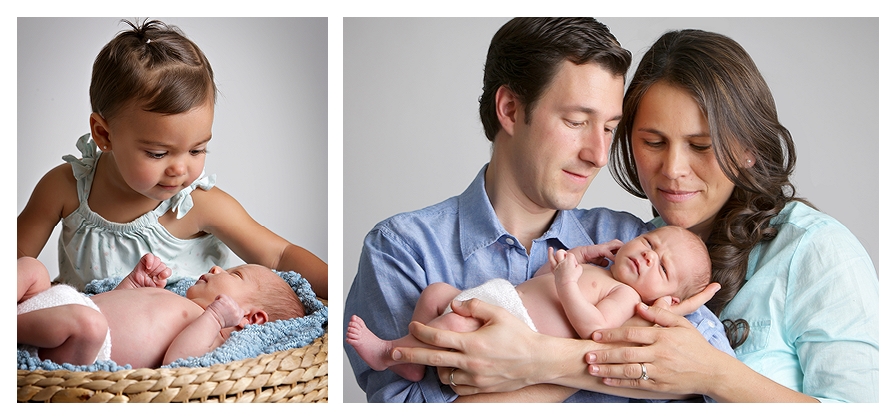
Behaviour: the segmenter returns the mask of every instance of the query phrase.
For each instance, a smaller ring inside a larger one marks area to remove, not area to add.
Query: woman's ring
[[[456,387],[457,385],[454,381],[454,374],[457,369],[458,368],[453,368],[449,376],[449,382],[452,387]]]
[[[646,367],[644,363],[639,363],[641,368],[641,375],[639,379],[641,380],[645,380],[645,381],[649,379],[648,374],[647,376],[647,371]],[[452,370],[452,374],[453,376],[453,372]]]

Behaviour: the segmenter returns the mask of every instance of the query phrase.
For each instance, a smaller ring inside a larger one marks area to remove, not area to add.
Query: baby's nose
[[[217,266],[213,266],[209,271],[209,273],[213,274],[217,274],[223,271],[223,270],[221,267]]]

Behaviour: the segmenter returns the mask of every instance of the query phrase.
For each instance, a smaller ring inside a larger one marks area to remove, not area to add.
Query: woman
[[[790,134],[778,121],[773,96],[748,54],[736,42],[722,35],[694,30],[667,33],[658,40],[642,60],[624,100],[624,115],[611,150],[611,170],[618,182],[632,194],[648,198],[661,218],[654,222],[686,227],[706,240],[713,260],[713,279],[723,287],[707,305],[724,321],[739,361],[716,357],[696,342],[682,342],[679,350],[688,349],[690,359],[713,360],[711,372],[731,372],[730,378],[714,379],[695,374],[686,390],[682,378],[664,378],[665,373],[687,368],[682,359],[674,360],[665,344],[652,342],[674,329],[643,340],[647,346],[623,360],[618,356],[628,350],[596,351],[595,357],[608,362],[643,362],[652,381],[625,381],[622,365],[593,365],[597,375],[616,379],[607,384],[668,392],[698,391],[721,401],[817,400],[878,401],[878,281],[870,258],[854,236],[844,226],[796,197],[790,178],[797,157]],[[622,330],[604,332],[602,343],[619,339]]]
[[[460,394],[516,390],[528,385],[548,383],[612,393],[630,389],[678,394],[704,394],[718,401],[878,401],[878,280],[870,259],[855,237],[842,225],[796,197],[790,178],[797,157],[790,134],[779,122],[771,93],[751,58],[738,43],[722,35],[694,30],[665,33],[644,56],[625,96],[623,114],[611,152],[611,172],[627,191],[650,200],[659,217],[654,223],[686,227],[707,241],[713,260],[713,279],[723,286],[708,305],[725,322],[737,360],[711,347],[685,319],[657,308],[639,308],[642,318],[668,328],[626,327],[599,332],[586,355],[590,373],[603,379],[601,383],[584,380],[575,363],[587,344],[558,340],[526,332],[510,319],[479,301],[456,306],[456,312],[486,320],[486,327],[468,336],[434,331],[415,324],[411,331],[424,342],[459,350],[457,355],[415,353],[400,349],[402,359],[456,368],[440,370],[440,377]],[[502,360],[488,360],[481,349],[509,340],[509,334],[521,335],[515,348],[502,347]],[[538,389],[564,396],[561,390],[541,385]]]

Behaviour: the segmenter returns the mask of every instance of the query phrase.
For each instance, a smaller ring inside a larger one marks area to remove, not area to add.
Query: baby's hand
[[[569,257],[575,260],[575,256],[569,251],[561,249],[555,251],[552,247],[548,247],[548,257],[551,270],[552,271],[564,260]]]
[[[162,288],[167,284],[167,279],[172,273],[170,269],[155,255],[148,253],[143,256],[134,269],[124,280],[129,282],[135,287],[155,287]]]
[[[614,240],[600,244],[576,247],[569,250],[570,254],[574,255],[579,263],[590,263],[604,267],[608,266],[610,261],[614,261],[616,252],[624,243],[619,240]]]
[[[239,325],[243,318],[245,313],[233,299],[227,295],[222,294],[217,296],[215,300],[206,308],[206,311],[212,314],[219,323],[222,329]]]
[[[562,250],[558,250],[555,255],[551,256],[552,269],[555,276],[555,281],[558,288],[566,284],[573,283],[577,283],[583,271],[583,268],[572,254]]]

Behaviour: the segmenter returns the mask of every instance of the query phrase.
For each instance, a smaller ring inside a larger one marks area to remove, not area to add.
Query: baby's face
[[[626,243],[617,251],[614,262],[610,269],[615,279],[634,288],[641,296],[644,303],[652,303],[658,298],[665,296],[675,296],[680,289],[680,279],[689,278],[685,273],[689,272],[687,264],[688,259],[684,247],[679,245],[680,238],[676,232],[666,229],[657,229],[640,236]]]
[[[225,270],[217,266],[212,267],[209,272],[200,276],[196,283],[187,290],[186,297],[203,307],[207,307],[218,295],[225,294],[231,297],[239,304],[244,304],[259,293],[261,285],[271,276],[276,276],[270,269],[257,265],[247,264]]]

